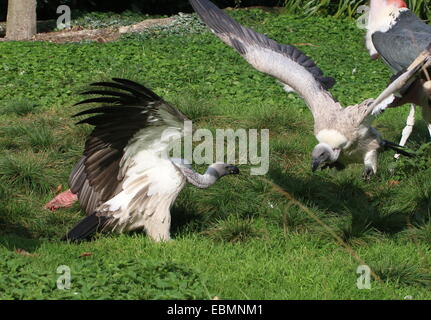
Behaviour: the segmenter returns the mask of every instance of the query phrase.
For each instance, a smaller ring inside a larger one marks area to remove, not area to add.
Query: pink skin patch
[[[402,8],[407,8],[407,5],[405,1],[401,0],[387,0],[388,4],[393,4],[397,6],[395,7]]]
[[[49,210],[51,211],[55,211],[58,209],[71,207],[78,199],[77,195],[73,193],[72,193],[69,188],[69,190],[68,190],[57,195],[56,197],[46,204],[44,208]]]
[[[371,55],[371,59],[373,60],[377,60],[380,56],[378,53],[376,54]]]

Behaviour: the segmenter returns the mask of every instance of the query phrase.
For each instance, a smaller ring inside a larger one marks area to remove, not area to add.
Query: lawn
[[[216,296],[222,299],[403,299],[407,296],[417,299],[431,299],[431,231],[430,216],[431,194],[431,165],[426,126],[419,116],[408,147],[420,151],[414,160],[394,161],[392,151],[379,156],[379,173],[369,182],[361,180],[362,165],[351,165],[342,171],[326,170],[313,174],[310,169],[310,154],[316,141],[312,131],[312,117],[302,100],[293,93],[286,94],[275,80],[256,71],[239,56],[193,19],[187,19],[187,24],[174,30],[164,28],[126,37],[111,43],[86,42],[67,44],[36,42],[0,42],[0,299],[211,299]],[[92,128],[76,125],[71,116],[81,109],[72,105],[82,98],[77,94],[91,82],[108,79],[115,76],[140,81],[183,111],[199,128],[270,129],[270,172],[264,176],[251,176],[247,165],[241,165],[242,175],[224,178],[209,190],[199,190],[188,185],[180,195],[172,211],[172,242],[154,244],[142,233],[97,236],[94,241],[75,245],[58,241],[84,215],[77,204],[69,209],[51,212],[42,208],[58,191],[67,189],[68,174],[82,153],[85,138]],[[377,96],[387,83],[391,72],[382,63],[370,60],[363,43],[363,31],[356,27],[355,21],[331,18],[303,18],[253,9],[229,12],[240,22],[268,35],[279,42],[293,44],[312,57],[327,74],[339,80],[331,93],[342,103],[348,105]],[[374,123],[386,139],[398,142],[409,108],[404,107],[384,113]],[[362,264],[368,265],[377,279],[373,278],[370,289],[357,289],[357,267]],[[67,266],[71,273],[71,289],[57,290],[58,266]]]

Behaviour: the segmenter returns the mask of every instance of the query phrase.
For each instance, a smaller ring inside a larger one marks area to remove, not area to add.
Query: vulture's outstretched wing
[[[411,84],[421,76],[423,68],[428,69],[431,65],[431,46],[429,46],[427,50],[423,51],[412,63],[405,71],[400,73],[378,97],[372,102],[366,110],[366,116],[371,115],[377,115],[392,105],[391,104],[396,100],[396,94],[409,88]]]
[[[320,69],[312,60],[299,50],[293,46],[280,44],[262,34],[256,32],[239,24],[211,2],[207,0],[190,0],[191,4],[204,23],[224,42],[235,49],[255,68],[260,71],[276,78],[302,96],[311,110],[315,119],[318,118],[319,112],[324,113],[327,108],[342,108],[339,104],[335,102],[328,90],[335,84],[335,80],[329,77],[325,77]]]
[[[188,119],[180,112],[150,90],[139,84],[129,80],[114,78],[112,82],[100,82],[92,84],[96,89],[82,93],[100,96],[82,101],[77,105],[92,103],[102,103],[100,107],[92,108],[79,113],[74,116],[91,115],[77,124],[87,123],[96,127],[87,139],[83,156],[78,162],[70,176],[69,181],[72,192],[77,194],[81,205],[88,215],[92,214],[98,206],[110,199],[122,191],[124,180],[132,174],[136,179],[140,178],[140,172],[136,172],[136,156],[143,162],[148,161],[154,171],[162,172],[167,162],[153,160],[161,153],[165,152],[173,139],[180,139],[183,135],[184,120]],[[157,189],[163,189],[163,186],[157,186],[159,181],[147,181],[143,184],[148,188]],[[147,151],[145,157],[145,152],[138,155],[141,151]]]

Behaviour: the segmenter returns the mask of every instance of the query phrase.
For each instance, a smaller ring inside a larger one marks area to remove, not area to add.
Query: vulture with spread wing
[[[93,125],[94,129],[86,141],[84,154],[75,167],[69,178],[70,190],[69,195],[76,195],[87,216],[68,232],[63,239],[73,241],[86,239],[99,231],[125,232],[139,229],[143,229],[154,241],[165,241],[170,239],[170,227],[171,221],[170,208],[187,182],[199,188],[208,188],[224,175],[239,174],[239,169],[235,166],[223,163],[213,163],[203,175],[196,173],[185,160],[168,158],[168,151],[170,144],[184,136],[184,121],[188,119],[179,111],[147,88],[137,83],[123,79],[113,79],[113,82],[102,82],[91,84],[98,88],[83,93],[100,96],[82,101],[78,104],[100,103],[103,105],[80,112],[75,116],[92,115],[79,122]]]
[[[332,96],[328,90],[334,85],[335,79],[325,76],[318,66],[308,57],[294,46],[280,44],[264,35],[254,31],[241,25],[208,0],[189,0],[192,6],[201,19],[223,42],[232,47],[256,69],[274,77],[284,84],[289,90],[293,90],[303,98],[308,106],[314,118],[314,133],[319,143],[315,147],[312,153],[312,169],[314,170],[323,165],[344,164],[362,159],[365,167],[364,175],[367,179],[377,171],[377,160],[378,152],[386,148],[394,149],[405,154],[398,146],[383,140],[377,130],[371,127],[370,123],[374,115],[383,110],[394,102],[396,93],[421,72],[421,66],[429,61],[429,56],[424,57],[414,66],[401,75],[375,100],[370,99],[356,105],[343,108]]]

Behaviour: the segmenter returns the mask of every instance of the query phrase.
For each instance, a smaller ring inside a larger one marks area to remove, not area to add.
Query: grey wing
[[[91,84],[100,88],[83,93],[86,94],[97,94],[101,97],[86,99],[78,104],[103,103],[102,107],[92,108],[79,113],[74,116],[91,115],[77,124],[86,123],[95,127],[85,143],[85,152],[73,170],[69,178],[69,184],[72,192],[77,194],[81,206],[88,215],[93,213],[98,206],[111,198],[121,191],[121,183],[124,177],[123,162],[125,149],[138,132],[147,127],[174,126],[181,127],[182,121],[187,119],[182,113],[164,101],[150,90],[139,84],[126,79],[113,79],[113,82],[102,82]]]
[[[377,51],[385,62],[396,72],[399,72],[407,68],[419,55],[423,51],[431,44],[431,33],[419,32],[405,29],[400,32],[385,32],[387,33],[377,32],[373,34],[372,39],[374,45]]]
[[[311,110],[316,119],[316,113],[322,112],[322,109],[334,107],[341,108],[334,100],[328,91],[335,83],[335,79],[324,76],[322,71],[312,60],[299,50],[293,46],[280,44],[264,35],[242,26],[216,6],[208,0],[190,0],[191,4],[204,23],[224,42],[235,49],[255,68],[260,71],[276,78],[297,92],[305,101]]]
[[[387,108],[390,107],[396,98],[396,96],[399,92],[403,91],[411,85],[416,79],[422,75],[423,68],[429,68],[431,65],[431,45],[428,50],[424,50],[412,63],[412,64],[393,81],[389,84],[387,88],[371,103],[367,103],[365,108],[362,109],[364,119],[370,115],[377,115],[383,111]]]

